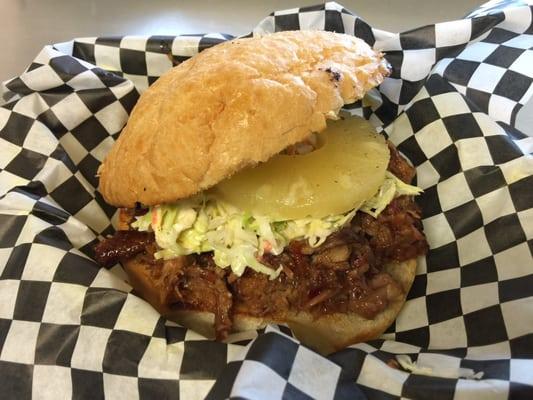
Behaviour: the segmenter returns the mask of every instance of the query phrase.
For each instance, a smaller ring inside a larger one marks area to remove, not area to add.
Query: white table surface
[[[2,17],[0,28],[0,82],[21,73],[44,45],[69,40],[75,37],[136,34],[140,35],[221,32],[237,35],[247,33],[264,17],[274,10],[318,4],[320,0],[257,1],[235,0],[218,1],[202,0],[188,1],[172,0],[133,1],[123,0],[0,0],[0,10]],[[476,0],[336,0],[341,4],[356,13],[374,27],[393,32],[399,32],[427,24],[460,18],[485,1]],[[530,102],[519,114],[517,125],[524,131],[533,132],[533,102]]]

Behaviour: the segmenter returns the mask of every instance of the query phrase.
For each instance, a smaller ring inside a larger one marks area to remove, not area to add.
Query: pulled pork
[[[394,200],[377,219],[361,212],[357,213],[350,225],[333,234],[320,247],[312,248],[303,242],[294,242],[279,256],[265,255],[262,261],[275,269],[282,265],[283,271],[279,278],[271,281],[266,275],[249,270],[228,284],[234,296],[233,307],[236,313],[258,316],[282,316],[289,311],[308,311],[317,315],[339,312],[343,313],[354,312],[371,319],[384,309],[390,301],[402,294],[402,289],[381,267],[386,263],[392,261],[405,261],[425,252],[428,247],[420,230],[418,209],[412,199],[403,196]]]
[[[280,319],[289,312],[307,311],[317,316],[336,312],[345,313],[356,313],[370,320],[386,308],[389,303],[403,294],[402,288],[382,268],[387,262],[408,260],[427,252],[427,244],[422,233],[420,210],[411,197],[402,196],[393,200],[377,218],[359,211],[350,223],[332,235],[320,246],[313,248],[303,241],[292,242],[280,255],[265,254],[261,261],[275,269],[282,265],[283,270],[277,279],[269,280],[267,275],[248,269],[239,278],[228,270],[216,267],[210,253],[188,256],[186,262],[155,260],[152,255],[156,250],[152,234],[139,235],[133,231],[120,231],[113,237],[105,240],[96,247],[97,260],[105,266],[134,256],[150,268],[151,272],[158,280],[162,303],[175,308],[211,312],[215,314],[215,330],[219,339],[224,339],[231,330],[233,313]],[[390,143],[391,158],[388,169],[407,184],[414,178],[414,170]]]

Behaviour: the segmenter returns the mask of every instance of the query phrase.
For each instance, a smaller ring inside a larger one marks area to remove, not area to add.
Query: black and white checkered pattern
[[[167,70],[199,52],[204,49],[233,38],[233,36],[227,34],[213,33],[209,34],[173,36],[130,36],[120,37],[86,38],[76,39],[68,44],[72,49],[71,54],[75,57],[85,60],[123,77],[134,83],[138,91],[142,92]]]
[[[347,370],[333,360],[328,360],[306,347],[300,345],[298,341],[271,326],[237,355],[228,365],[207,396],[208,400],[231,398],[262,399],[344,399],[349,400],[366,399],[364,393]]]
[[[96,170],[123,126],[140,93],[169,68],[208,47],[233,37],[221,34],[140,37],[84,38],[45,47],[23,74],[3,84],[0,112],[0,384],[5,398],[205,398],[321,398],[325,399],[364,398],[529,398],[533,396],[533,160],[533,139],[513,128],[517,112],[533,95],[533,45],[532,8],[523,1],[494,1],[480,7],[463,20],[432,25],[397,34],[376,30],[336,3],[274,12],[253,30],[254,35],[289,29],[325,29],[358,36],[385,53],[394,70],[361,110],[361,102],[347,111],[366,114],[416,166],[418,183],[425,191],[420,199],[430,251],[419,263],[416,279],[402,313],[381,340],[353,346],[325,359],[301,345],[282,327],[234,335],[228,344],[213,342],[161,318],[150,306],[132,293],[121,268],[99,269],[91,259],[93,245],[99,236],[111,233],[115,209],[105,204],[97,190]],[[390,367],[398,354],[406,354],[432,377]],[[465,367],[483,375],[466,380]]]

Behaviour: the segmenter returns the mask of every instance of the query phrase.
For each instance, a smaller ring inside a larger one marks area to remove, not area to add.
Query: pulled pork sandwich
[[[208,49],[161,76],[140,98],[126,126],[99,170],[101,193],[110,204],[120,207],[118,232],[95,246],[96,260],[103,265],[123,264],[133,288],[163,315],[193,329],[222,340],[232,331],[259,328],[270,322],[288,324],[302,341],[326,354],[349,344],[378,337],[394,320],[414,279],[417,257],[428,249],[421,229],[420,212],[412,197],[421,191],[410,184],[415,171],[389,143],[361,118],[338,119],[340,107],[361,99],[367,91],[381,83],[388,72],[387,62],[360,39],[342,34],[298,31],[230,41]]]

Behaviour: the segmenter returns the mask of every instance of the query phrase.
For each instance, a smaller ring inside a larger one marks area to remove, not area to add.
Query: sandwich
[[[325,354],[357,342],[376,338],[394,321],[414,280],[417,257],[427,252],[419,208],[413,199],[421,190],[411,184],[416,171],[398,151],[364,119],[356,117],[340,118],[341,106],[360,100],[390,73],[386,59],[361,40],[347,35],[320,31],[292,31],[228,41],[205,50],[164,74],[140,97],[126,125],[99,169],[99,189],[106,201],[119,208],[117,232],[95,246],[95,259],[103,266],[122,265],[134,290],[167,318],[222,341],[232,332],[260,328],[270,323],[287,324],[301,341]]]

